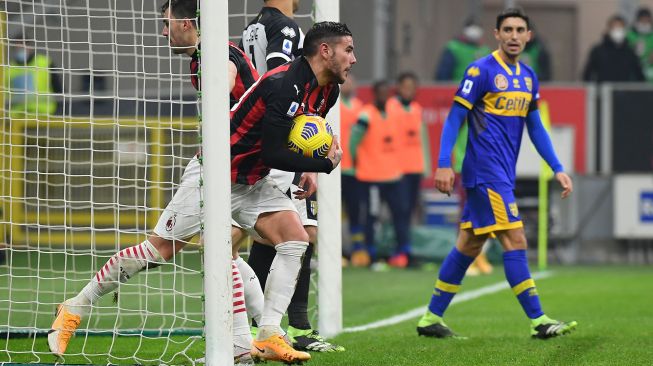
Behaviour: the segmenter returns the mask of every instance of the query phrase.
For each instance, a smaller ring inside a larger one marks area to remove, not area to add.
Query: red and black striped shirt
[[[287,147],[288,136],[294,117],[303,114],[314,114],[324,117],[335,103],[339,94],[339,86],[335,83],[319,86],[316,78],[307,60],[302,56],[291,62],[278,67],[264,74],[231,110],[231,180],[235,183],[252,185],[269,173],[270,168],[294,172],[330,172],[333,168],[331,161],[325,158],[317,159],[303,156],[290,151]]]
[[[236,44],[229,42],[229,60],[236,66],[237,74],[234,86],[230,94],[230,107],[233,107],[243,95],[259,78],[259,74],[249,58],[246,55]]]
[[[230,107],[233,107],[238,101],[249,87],[251,87],[259,77],[258,72],[249,59],[237,46],[237,45],[229,41],[229,60],[236,66],[237,74],[234,86],[230,93]],[[191,56],[190,68],[191,82],[196,90],[200,90],[200,82],[198,74],[200,64],[199,55],[199,46],[197,51]]]

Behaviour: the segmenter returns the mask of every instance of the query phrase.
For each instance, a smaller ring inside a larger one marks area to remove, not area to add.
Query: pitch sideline
[[[425,313],[426,306],[421,306],[419,307],[400,314],[359,326],[349,327],[343,329],[343,333],[351,333],[360,332],[383,327],[393,325],[419,317]],[[468,301],[478,298],[485,295],[492,294],[504,289],[508,289],[509,287],[508,283],[504,280],[503,281],[476,289],[460,293],[455,296],[451,303],[451,305]],[[544,279],[552,276],[554,272],[548,271],[533,274],[533,279]]]

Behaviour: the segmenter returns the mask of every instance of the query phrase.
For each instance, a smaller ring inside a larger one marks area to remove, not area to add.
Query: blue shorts
[[[481,183],[471,188],[466,188],[467,200],[465,203],[460,228],[463,229],[473,229],[474,234],[478,235],[490,233],[497,231],[513,229],[523,227],[515,199],[513,189],[511,185],[504,183]]]

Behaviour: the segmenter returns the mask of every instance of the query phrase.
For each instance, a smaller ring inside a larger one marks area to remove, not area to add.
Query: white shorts
[[[154,233],[160,237],[169,240],[183,240],[191,238],[200,232],[202,211],[200,205],[200,173],[201,167],[196,155],[187,165],[182,176],[179,186],[173,197],[160,216],[158,223],[154,229]]]
[[[269,175],[275,182],[281,191],[285,193],[289,190],[292,184],[295,179],[296,173],[292,172],[288,172],[276,169],[271,169]]]
[[[232,220],[240,227],[244,229],[255,239],[262,239],[260,235],[255,231],[254,227],[260,214],[268,212],[289,211],[297,212],[296,207],[288,196],[282,192],[274,181],[269,175],[252,185],[245,185],[232,183],[231,188],[231,208]]]
[[[288,195],[279,189],[274,180],[267,176],[253,185],[232,184],[231,204],[232,208],[232,225],[244,229],[256,239],[261,239],[254,229],[257,218],[261,213],[288,210],[298,212],[303,225],[311,225],[310,212],[316,212],[316,204],[307,206],[305,200],[289,199]],[[198,160],[195,156],[188,164],[185,169],[178,188],[173,197],[160,216],[153,233],[166,240],[183,240],[191,238],[200,232],[202,211],[200,205],[200,175],[201,167]],[[312,226],[318,226],[314,219]],[[294,186],[295,191],[298,186]]]
[[[318,211],[316,194],[311,195],[309,198],[300,200],[295,198],[294,193],[300,188],[297,185],[301,176],[301,173],[288,172],[275,169],[271,169],[269,176],[274,179],[279,188],[291,199],[296,208],[301,220],[303,226],[317,226],[317,211]]]

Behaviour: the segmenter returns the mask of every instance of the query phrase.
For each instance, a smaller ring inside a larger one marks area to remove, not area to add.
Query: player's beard
[[[335,59],[335,53],[334,56],[329,60],[328,65],[328,69],[331,74],[331,75],[330,79],[334,82],[335,82],[339,84],[343,84],[344,83],[346,79],[346,75],[343,75],[344,71],[340,65],[339,65]]]

